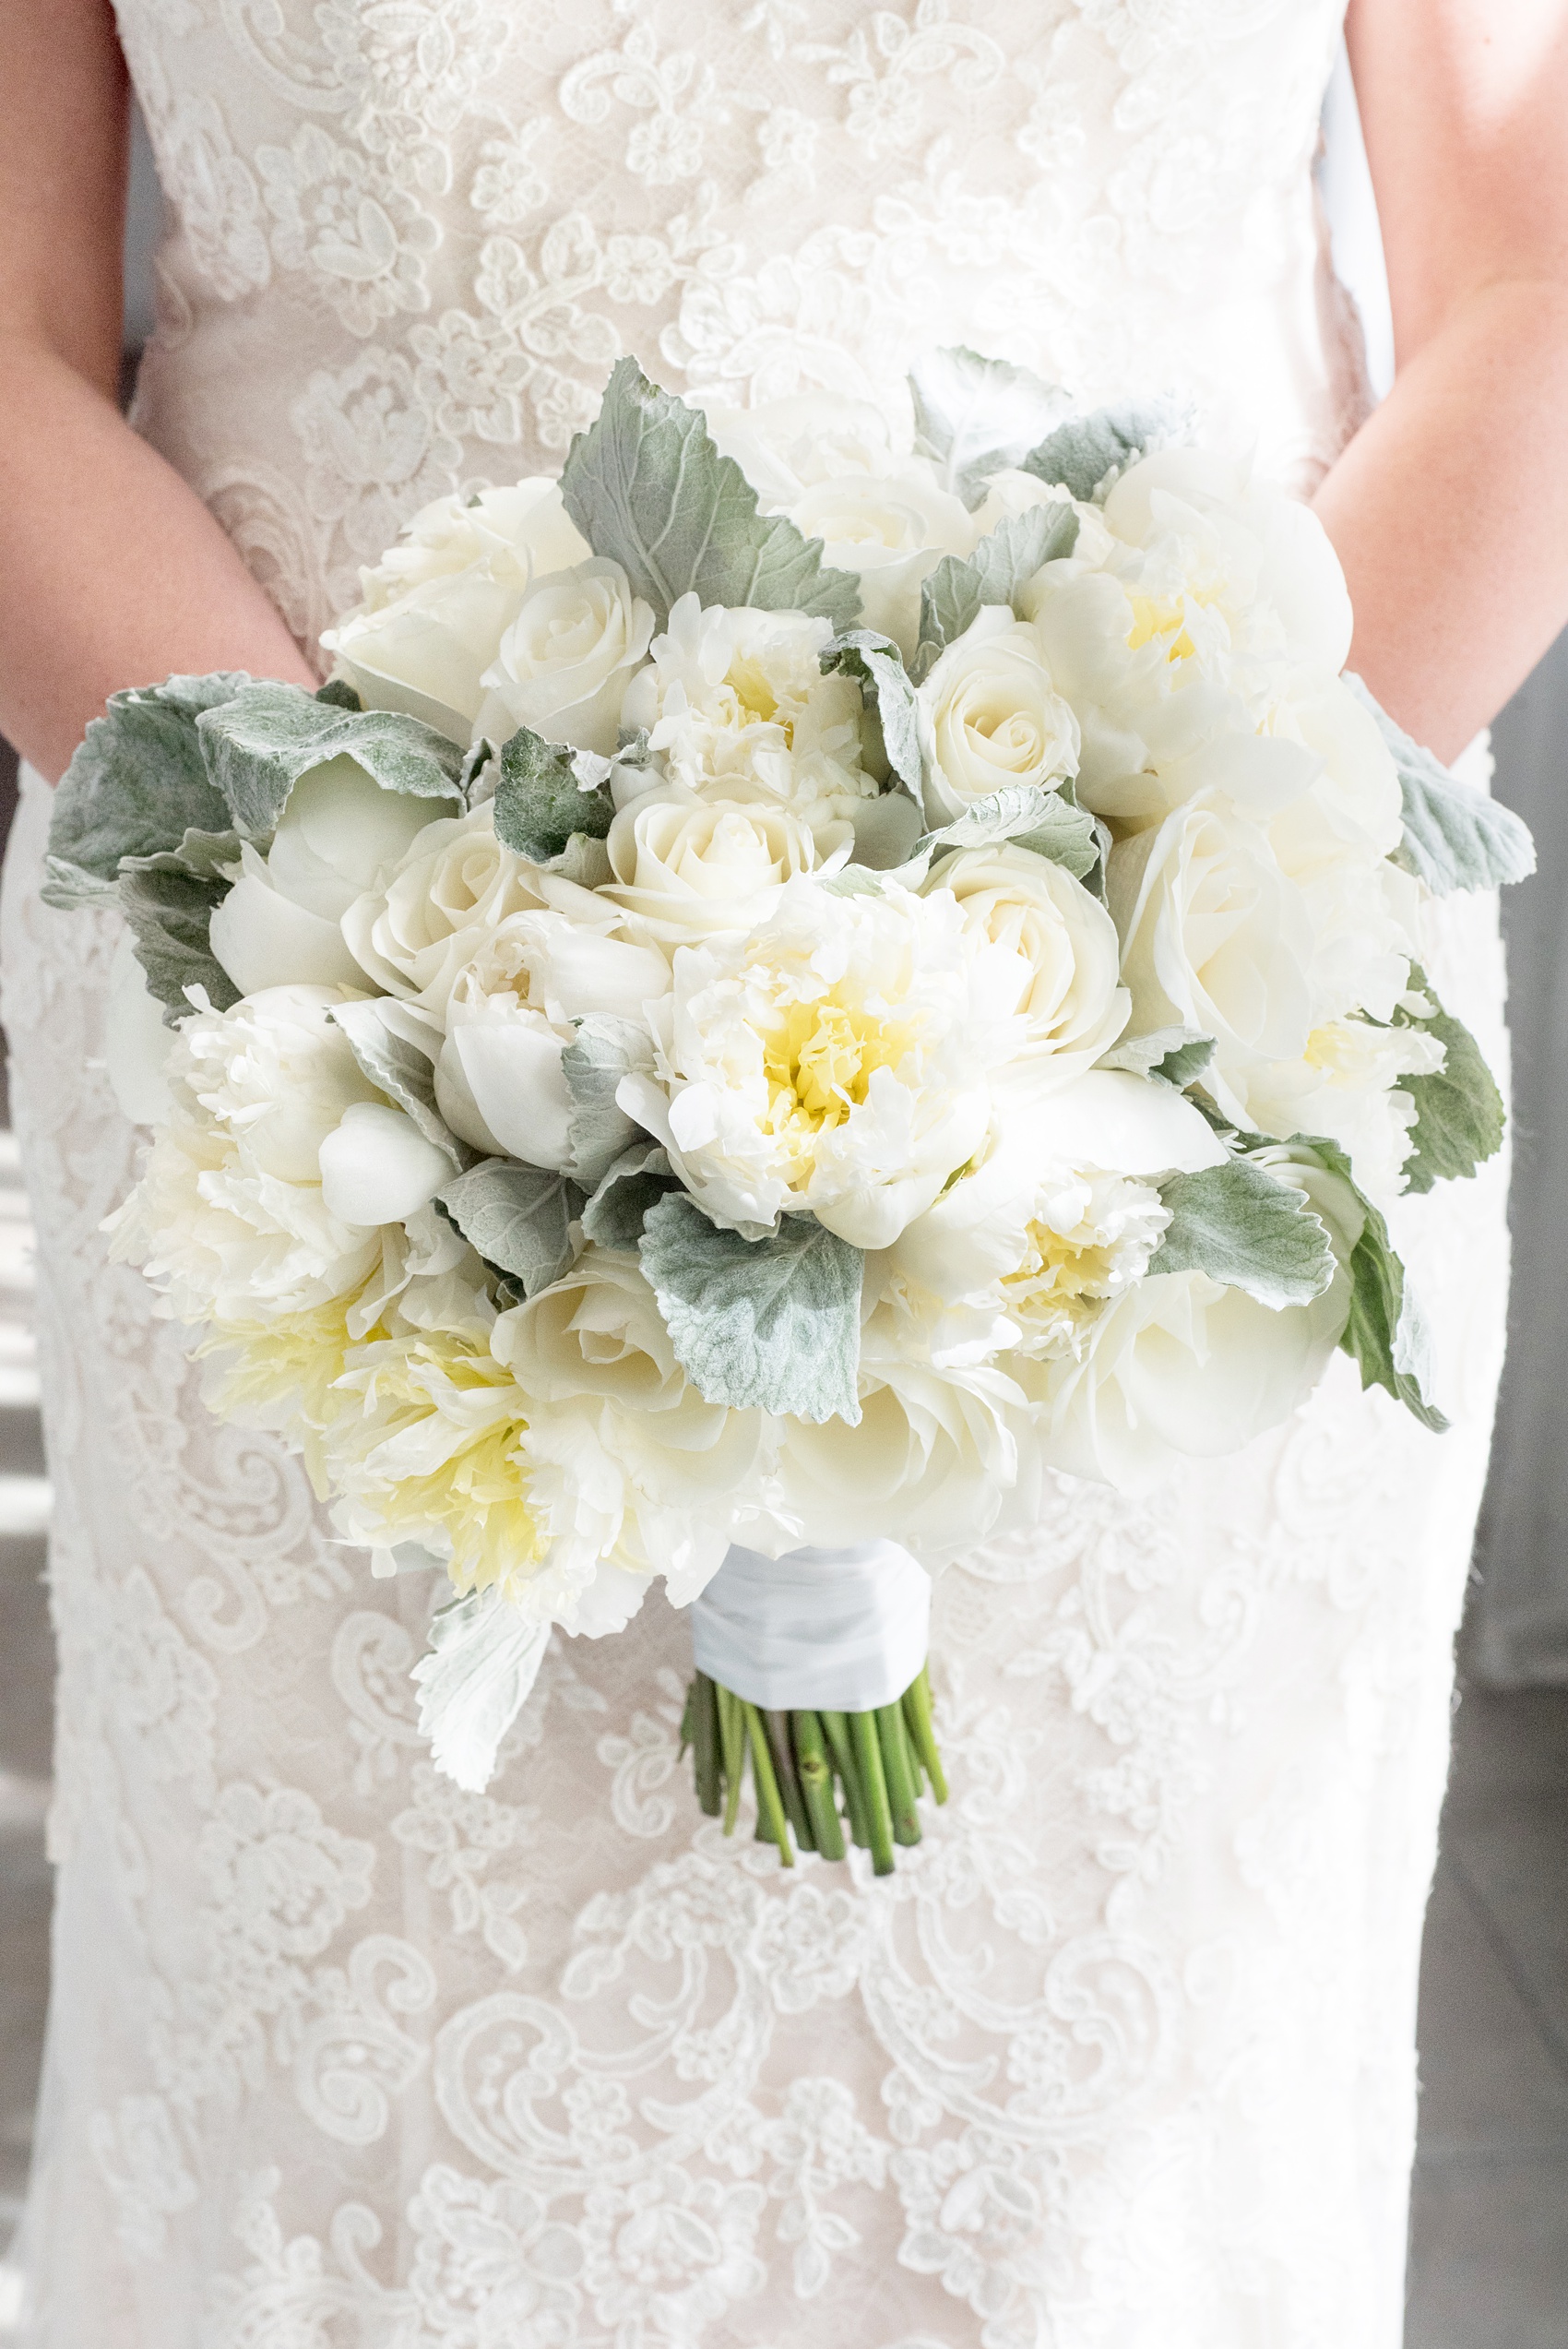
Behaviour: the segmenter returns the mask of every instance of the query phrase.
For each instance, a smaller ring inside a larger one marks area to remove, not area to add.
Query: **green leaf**
[[[459,775],[465,756],[461,748],[417,719],[386,710],[348,710],[290,684],[244,684],[231,698],[203,714],[196,726],[208,769],[240,831],[255,841],[271,837],[293,785],[303,775],[338,757],[350,757],[383,789],[460,804]]]
[[[963,637],[986,606],[1016,607],[1016,597],[1045,563],[1071,554],[1080,529],[1078,514],[1066,504],[1050,504],[1005,519],[965,557],[944,556],[922,584],[918,667],[923,674],[946,647]]]
[[[433,1031],[426,1045],[416,1016],[391,998],[369,998],[333,1005],[329,1017],[342,1030],[363,1076],[409,1115],[423,1138],[444,1152],[459,1171],[472,1163],[474,1153],[447,1127],[436,1104],[433,1054],[439,1048],[440,1035]]]
[[[616,809],[604,777],[610,763],[550,743],[525,728],[513,734],[502,749],[493,802],[495,832],[502,843],[535,864],[544,864],[565,853],[576,838],[601,841],[608,835]]]
[[[315,698],[319,703],[351,711],[360,711],[363,707],[362,699],[357,689],[346,679],[333,677],[329,679],[316,690]]]
[[[1096,1064],[1099,1067],[1124,1070],[1136,1075],[1152,1078],[1182,1091],[1201,1077],[1212,1061],[1217,1048],[1216,1040],[1184,1026],[1170,1026],[1121,1041]]]
[[[821,542],[805,539],[787,519],[760,515],[755,494],[734,461],[720,455],[697,411],[653,386],[630,357],[614,367],[595,424],[573,440],[560,483],[567,511],[598,555],[620,562],[635,592],[651,604],[662,626],[679,596],[695,590],[701,603],[804,612],[827,617],[838,630],[851,626],[861,611],[859,583],[851,575],[823,567]]]
[[[837,1416],[852,1425],[859,1423],[858,1375],[862,1254],[806,1216],[787,1216],[775,1234],[754,1242],[716,1227],[689,1196],[678,1192],[655,1204],[647,1215],[638,1252],[677,1356],[706,1400],[819,1422]]]
[[[1175,1175],[1160,1186],[1160,1196],[1171,1218],[1148,1270],[1160,1274],[1197,1270],[1225,1285],[1241,1289],[1273,1309],[1309,1304],[1331,1286],[1336,1266],[1327,1228],[1308,1204],[1306,1194],[1239,1158],[1224,1165]]]
[[[122,872],[160,870],[186,872],[203,878],[221,878],[232,885],[232,875],[224,868],[240,864],[241,838],[232,829],[213,832],[189,827],[175,847],[145,855],[128,856],[122,860]]]
[[[569,1226],[583,1210],[583,1192],[564,1174],[537,1169],[508,1159],[484,1158],[441,1187],[435,1197],[452,1222],[489,1266],[520,1282],[524,1295],[530,1297],[564,1276],[575,1259]]]
[[[1173,402],[1117,403],[1069,420],[1050,432],[1021,461],[1021,469],[1049,483],[1064,486],[1072,496],[1083,501],[1100,500],[1123,471],[1152,451],[1185,439],[1190,423],[1186,411]]]
[[[638,1245],[648,1211],[661,1198],[681,1187],[663,1148],[655,1142],[636,1142],[611,1165],[583,1209],[581,1219],[585,1238],[605,1248],[630,1250]]]
[[[1039,784],[1011,785],[971,804],[957,819],[921,838],[909,861],[892,876],[913,885],[923,877],[937,853],[1011,841],[1064,867],[1075,879],[1086,880],[1099,864],[1100,851],[1092,817],[1075,804],[1066,788],[1050,791]]]
[[[936,464],[944,487],[960,496],[971,511],[983,501],[990,474],[1018,466],[1067,405],[1066,395],[1024,368],[956,346],[931,351],[917,363],[908,377],[915,413],[917,449]]]
[[[837,672],[852,676],[861,686],[863,701],[876,711],[890,768],[920,806],[922,773],[915,691],[897,644],[875,631],[854,629],[836,638],[820,658],[823,674]]]
[[[631,1146],[640,1130],[619,1106],[615,1095],[622,1079],[634,1072],[649,1073],[653,1065],[653,1045],[646,1031],[633,1021],[598,1013],[579,1020],[575,1040],[564,1051],[561,1063],[576,1104],[568,1130],[572,1175],[588,1192],[595,1192],[616,1161]]]
[[[145,972],[149,992],[165,1007],[164,1024],[172,1027],[190,1016],[193,1008],[184,990],[192,985],[203,987],[215,1009],[225,1010],[240,1000],[240,992],[213,955],[209,944],[210,913],[227,893],[228,884],[181,871],[150,870],[125,874],[114,891],[132,933],[134,951]]]
[[[85,874],[108,888],[125,856],[144,857],[177,848],[187,831],[225,832],[230,825],[229,809],[208,772],[197,730],[197,718],[250,686],[244,674],[222,673],[205,677],[172,676],[165,685],[116,693],[109,700],[105,716],[91,721],[54,796],[48,844],[49,901],[86,900]]]
[[[1449,1425],[1443,1413],[1426,1400],[1430,1376],[1430,1338],[1422,1313],[1408,1284],[1404,1265],[1392,1246],[1384,1219],[1354,1182],[1348,1155],[1324,1137],[1298,1136],[1291,1147],[1308,1149],[1324,1168],[1340,1178],[1354,1194],[1362,1217],[1362,1229],[1348,1259],[1350,1300],[1348,1321],[1338,1345],[1358,1365],[1363,1389],[1375,1385],[1383,1388],[1429,1430],[1441,1434]]]
[[[1360,677],[1347,670],[1342,680],[1376,721],[1399,774],[1405,833],[1392,861],[1422,881],[1435,896],[1489,888],[1520,881],[1536,870],[1535,846],[1527,827],[1513,810],[1455,778],[1431,753],[1407,734],[1378,703]]]
[[[1408,1189],[1416,1193],[1428,1192],[1438,1180],[1473,1177],[1479,1163],[1492,1157],[1501,1147],[1506,1121],[1503,1100],[1474,1037],[1465,1026],[1437,1005],[1431,1017],[1417,1017],[1401,1009],[1396,1012],[1394,1026],[1417,1028],[1443,1044],[1445,1056],[1441,1071],[1401,1078],[1399,1089],[1408,1093],[1418,1105],[1413,1151],[1407,1163]],[[1411,987],[1435,1002],[1423,974],[1412,968]]]

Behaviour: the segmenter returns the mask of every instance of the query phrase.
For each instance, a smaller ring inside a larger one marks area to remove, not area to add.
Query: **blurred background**
[[[1414,2200],[1408,2349],[1562,2349],[1568,2335],[1568,688],[1567,634],[1501,716],[1493,733],[1497,793],[1530,822],[1539,849],[1539,876],[1504,897],[1515,1081],[1512,1220],[1515,1255],[1509,1358],[1462,1651],[1454,1770],[1423,1958],[1420,1995],[1421,2130]],[[0,2349],[13,2338],[20,2280],[5,2258],[25,2190],[47,1991],[50,1887],[42,1838],[49,1791],[53,1654],[42,1575],[50,1497],[39,1429],[29,1227],[0,1067]],[[1343,57],[1325,108],[1320,185],[1337,270],[1362,311],[1373,391],[1392,380],[1393,347],[1376,217]],[[162,211],[151,155],[137,124],[126,238],[125,385],[153,326],[153,263]],[[15,803],[15,760],[0,743],[0,837]]]

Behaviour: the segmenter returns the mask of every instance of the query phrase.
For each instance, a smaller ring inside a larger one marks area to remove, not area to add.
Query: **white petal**
[[[350,1225],[373,1226],[400,1222],[427,1203],[454,1170],[446,1154],[424,1138],[405,1113],[386,1103],[359,1103],[348,1107],[338,1127],[320,1143],[322,1200],[332,1216]]]
[[[568,1129],[575,1103],[562,1067],[562,1042],[544,1029],[516,1020],[470,1021],[454,1031],[451,1040],[480,1117],[505,1151],[542,1168],[564,1168],[569,1157]]]
[[[177,1031],[163,1023],[162,1008],[148,990],[142,970],[135,956],[130,933],[126,932],[118,943],[112,966],[105,1024],[106,1056],[110,1082],[122,1113],[135,1125],[165,1124],[172,1115],[172,1103],[164,1067]]]
[[[303,984],[363,988],[364,974],[347,946],[337,924],[285,898],[267,879],[246,873],[212,913],[208,936],[213,953],[235,985],[246,996],[275,985]]]
[[[1092,1069],[1038,1104],[1039,1127],[1052,1153],[1069,1164],[1097,1167],[1139,1177],[1173,1170],[1187,1172],[1222,1163],[1228,1153],[1200,1112],[1171,1087],[1119,1071]]]

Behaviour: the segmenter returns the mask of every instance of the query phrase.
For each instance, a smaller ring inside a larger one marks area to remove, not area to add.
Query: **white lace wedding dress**
[[[933,1647],[954,1800],[889,1882],[777,1854],[702,1821],[675,1753],[687,1631],[656,1601],[622,1640],[560,1644],[488,1795],[459,1795],[422,1753],[409,1684],[432,1593],[334,1545],[296,1462],[205,1415],[177,1337],[98,1234],[134,1163],[102,1074],[107,925],[42,912],[34,894],[45,796],[32,789],[6,876],[6,1012],[41,1238],[61,1667],[54,2000],[29,2221],[30,2349],[1396,2349],[1400,2332],[1418,1945],[1447,1750],[1450,1668],[1499,1353],[1505,1266],[1502,1167],[1403,1212],[1398,1230],[1437,1327],[1453,1433],[1434,1439],[1337,1366],[1312,1408],[1248,1452],[1134,1502],[1063,1480],[1031,1535],[979,1551],[939,1585]],[[1319,256],[1308,169],[1340,0],[120,0],[121,29],[175,214],[137,413],[308,638],[410,510],[455,484],[554,467],[624,348],[674,388],[753,399],[807,385],[880,389],[921,345],[966,340],[1087,391],[1185,383],[1260,426],[1270,459],[1310,481],[1357,420],[1350,344]],[[1495,909],[1448,912],[1432,955],[1444,990],[1501,1054]]]

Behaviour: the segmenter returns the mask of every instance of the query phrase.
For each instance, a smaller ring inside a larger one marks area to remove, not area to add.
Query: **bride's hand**
[[[1568,621],[1568,0],[1352,0],[1346,30],[1387,259],[1397,361],[1396,386],[1324,480],[1316,507],[1343,559],[1357,614],[1351,662],[1403,725],[1450,757],[1490,720]]]
[[[61,773],[89,721],[114,688],[224,667],[314,684],[313,673],[283,621],[198,497],[119,417],[116,398],[122,322],[121,261],[128,116],[127,81],[108,0],[5,0],[0,15],[0,730],[52,779]]]

